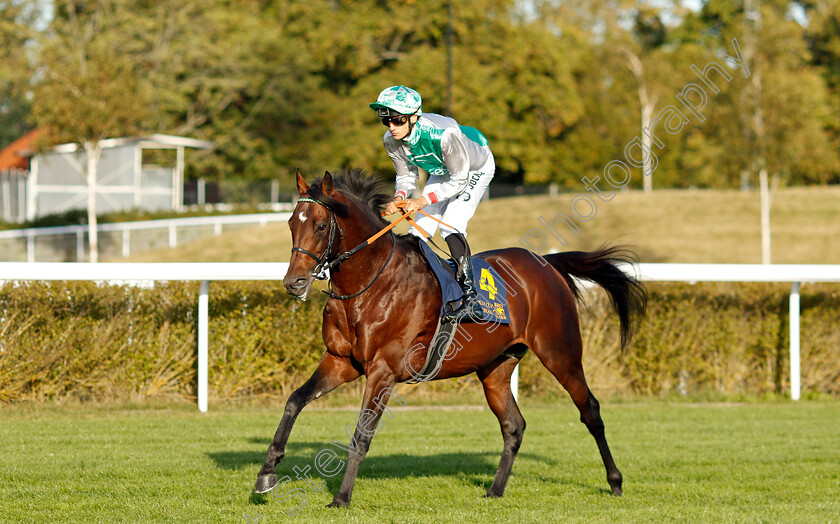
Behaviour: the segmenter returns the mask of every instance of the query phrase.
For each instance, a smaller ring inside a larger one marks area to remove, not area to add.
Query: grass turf
[[[329,479],[321,492],[297,479],[285,485],[276,498],[252,496],[250,492],[283,408],[213,407],[208,414],[199,414],[192,405],[177,404],[159,408],[91,407],[8,408],[0,412],[0,441],[4,446],[0,471],[0,522],[209,522],[341,522],[663,522],[836,522],[840,513],[840,447],[840,403],[835,401],[769,402],[757,404],[699,404],[658,401],[601,404],[609,441],[624,478],[625,497],[611,497],[595,445],[568,399],[553,406],[522,404],[528,428],[504,498],[482,498],[494,475],[503,445],[496,420],[487,408],[418,408],[407,398],[409,409],[394,408],[363,462],[350,509],[325,509],[337,490],[342,474]],[[353,409],[317,409],[317,403],[301,413],[278,473],[295,477],[294,469],[313,465],[314,456],[333,440],[348,441],[344,426],[353,423],[356,413]],[[297,513],[290,515],[299,499],[277,500],[294,488],[307,493],[307,501]]]

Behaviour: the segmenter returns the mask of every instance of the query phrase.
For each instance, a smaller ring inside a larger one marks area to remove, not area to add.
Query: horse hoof
[[[492,491],[488,491],[484,496],[484,498],[499,498],[503,496],[503,493],[499,492]]]
[[[614,496],[621,497],[623,494],[622,488],[618,486],[614,486],[613,488],[612,486],[612,495]]]
[[[349,507],[350,503],[349,501],[346,501],[335,499],[329,504],[325,506],[328,508]]]
[[[255,485],[254,492],[259,494],[268,492],[276,485],[279,479],[277,475],[272,473],[272,474],[265,475],[259,476],[257,481]]]

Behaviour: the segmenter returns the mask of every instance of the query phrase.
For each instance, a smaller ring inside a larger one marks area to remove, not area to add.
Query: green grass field
[[[341,476],[332,477],[320,492],[298,479],[286,485],[277,498],[295,488],[307,492],[307,503],[295,515],[293,501],[251,496],[252,487],[282,413],[282,402],[270,408],[257,404],[214,406],[204,415],[189,404],[2,406],[0,412],[0,522],[458,522],[840,522],[840,404],[835,400],[792,402],[778,400],[724,404],[631,400],[600,395],[611,448],[624,477],[624,498],[611,497],[595,444],[566,396],[552,406],[525,399],[521,408],[529,426],[504,499],[483,499],[497,467],[503,443],[496,419],[474,396],[447,398],[448,408],[432,408],[420,385],[375,438],[356,485],[351,509],[325,509],[338,489]],[[760,263],[758,194],[732,191],[695,191],[658,190],[651,194],[628,191],[599,206],[598,213],[576,233],[567,232],[567,246],[551,239],[543,249],[590,250],[611,239],[633,245],[644,262]],[[784,188],[777,193],[773,209],[773,263],[840,263],[840,188]],[[239,229],[173,249],[138,254],[127,260],[153,262],[288,261],[291,244],[286,224]],[[571,195],[492,199],[481,206],[469,229],[474,251],[517,245],[528,231],[543,229],[538,219],[567,213]],[[356,409],[325,409],[360,402],[356,384],[316,403],[301,414],[278,474],[295,476],[293,469],[311,466],[317,453],[336,439],[346,442],[345,426],[354,422]]]
[[[350,509],[325,509],[339,485],[340,475],[330,479],[320,493],[300,479],[284,486],[278,497],[251,497],[252,486],[283,407],[213,407],[206,415],[185,404],[157,406],[16,408],[0,410],[0,441],[4,446],[0,471],[0,522],[250,522],[367,522],[838,522],[840,514],[840,404],[833,402],[770,402],[754,404],[711,404],[655,402],[604,403],[602,409],[613,454],[624,475],[625,497],[611,497],[596,447],[569,400],[551,406],[523,404],[528,428],[504,498],[493,500],[481,498],[495,473],[502,445],[496,420],[486,407],[457,409],[419,408],[407,397],[408,408],[397,409],[376,437],[361,470]],[[294,476],[292,467],[305,468],[334,439],[347,441],[344,428],[357,414],[351,409],[316,409],[317,403],[300,415],[279,473]],[[289,515],[298,499],[281,500],[294,487],[306,491],[307,501],[297,514]]]
[[[522,237],[535,230],[540,230],[546,239],[542,252],[552,249],[565,250],[592,250],[608,240],[632,245],[643,262],[709,263],[761,263],[761,246],[758,193],[730,190],[657,190],[649,194],[639,191],[620,192],[610,202],[601,202],[594,217],[580,224],[580,231],[560,230],[568,244],[563,245],[546,231],[539,219],[551,222],[557,214],[569,215],[569,202],[576,194],[562,194],[556,197],[534,196],[491,199],[480,206],[469,226],[469,238],[474,252],[519,245]],[[771,213],[773,263],[840,264],[840,186],[782,188],[776,193]],[[140,253],[129,259],[117,259],[113,261],[162,262],[214,262],[289,261],[291,243],[286,223],[232,230],[216,237],[202,239],[177,248]],[[539,237],[535,235],[529,241],[536,250]],[[407,229],[399,225],[396,230],[403,232]]]

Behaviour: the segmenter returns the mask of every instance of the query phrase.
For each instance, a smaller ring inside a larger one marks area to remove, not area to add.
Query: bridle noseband
[[[317,280],[327,280],[329,270],[339,265],[368,244],[365,242],[346,252],[335,254],[331,254],[335,240],[335,232],[339,232],[339,245],[343,240],[344,233],[335,217],[335,212],[327,205],[316,199],[304,197],[299,199],[298,202],[308,202],[320,204],[330,211],[330,228],[328,244],[321,256],[317,256],[309,251],[296,246],[292,246],[292,251],[299,251],[314,259],[317,263],[310,275]],[[334,293],[331,289],[322,291],[335,299],[344,300],[358,296],[368,290],[379,277],[391,259],[395,250],[396,240],[391,233],[392,247],[388,257],[370,283],[357,293],[349,295],[342,295]]]

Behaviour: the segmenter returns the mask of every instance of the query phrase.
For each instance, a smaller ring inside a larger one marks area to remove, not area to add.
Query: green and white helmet
[[[416,90],[400,85],[386,88],[379,95],[376,102],[368,105],[376,111],[379,116],[418,115],[422,114],[422,100],[420,95]]]

